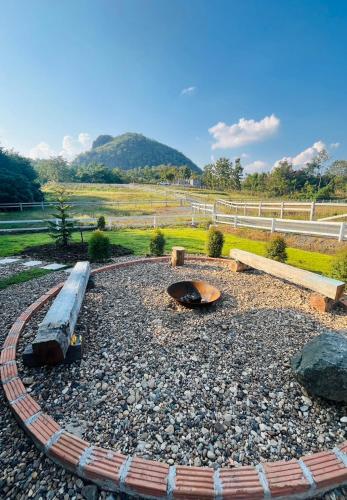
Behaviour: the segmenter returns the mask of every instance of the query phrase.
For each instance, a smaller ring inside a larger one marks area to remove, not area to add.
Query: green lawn
[[[23,271],[14,275],[8,276],[10,277],[0,279],[0,290],[4,289],[11,285],[16,284],[22,283],[42,276],[51,273],[52,271],[45,269],[36,268]]]
[[[173,246],[178,245],[184,246],[188,252],[197,254],[204,253],[204,244],[206,236],[206,231],[200,228],[165,228],[164,233],[167,240],[166,252],[169,252]],[[315,272],[325,274],[329,274],[331,264],[333,256],[316,252],[312,252],[294,248],[288,248],[288,264]],[[148,253],[149,241],[153,230],[147,229],[119,229],[121,230],[107,232],[112,243],[120,244],[132,249],[136,255],[143,255]],[[5,235],[0,236],[0,257],[8,256],[20,253],[25,247],[47,243],[52,241],[48,234],[42,233],[35,234]],[[225,234],[224,256],[228,256],[231,248],[236,248],[252,252],[261,255],[265,255],[266,242],[256,241],[230,234]],[[78,241],[80,237],[78,233],[74,233],[74,240]],[[84,239],[88,240],[91,233],[84,233]]]

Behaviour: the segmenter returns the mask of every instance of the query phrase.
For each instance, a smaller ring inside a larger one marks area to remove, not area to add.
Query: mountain
[[[201,173],[201,169],[183,154],[175,149],[137,133],[127,133],[114,137],[107,135],[101,135],[93,142],[92,149],[77,156],[73,163],[76,165],[87,165],[93,163],[103,164],[107,167],[113,168],[117,167],[124,170],[148,166],[157,166],[163,164],[167,165],[180,166],[186,165],[193,171]]]

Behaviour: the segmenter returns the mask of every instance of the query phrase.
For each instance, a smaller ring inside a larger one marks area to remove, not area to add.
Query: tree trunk
[[[184,247],[173,247],[172,250],[171,263],[172,267],[180,266],[184,265],[185,250]]]

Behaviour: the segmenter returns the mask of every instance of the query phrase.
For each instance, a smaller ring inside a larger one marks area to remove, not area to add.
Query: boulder
[[[327,332],[320,335],[305,345],[301,352],[300,352],[292,358],[291,364],[294,374],[300,383],[313,395],[322,397],[330,400],[347,402],[347,338],[343,333]]]

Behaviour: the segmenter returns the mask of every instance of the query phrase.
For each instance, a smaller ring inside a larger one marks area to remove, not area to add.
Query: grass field
[[[184,246],[189,253],[199,254],[204,253],[204,249],[206,236],[206,230],[199,228],[165,228],[164,232],[167,242],[166,251],[169,252],[173,246],[178,245]],[[295,248],[288,248],[288,264],[315,272],[325,274],[329,274],[330,268],[333,258],[331,255],[308,251]],[[120,229],[120,230],[106,232],[112,243],[123,245],[133,250],[136,255],[145,255],[148,251],[150,238],[154,230],[144,229]],[[48,234],[42,233],[34,233],[36,234],[6,235],[0,236],[0,257],[8,256],[20,253],[25,247],[47,243],[52,241]],[[228,256],[231,248],[237,248],[255,253],[261,255],[265,255],[266,245],[265,241],[256,241],[231,234],[226,234],[223,255]],[[77,242],[80,238],[79,234],[75,233],[73,239]],[[84,233],[84,239],[88,240],[91,233]]]

